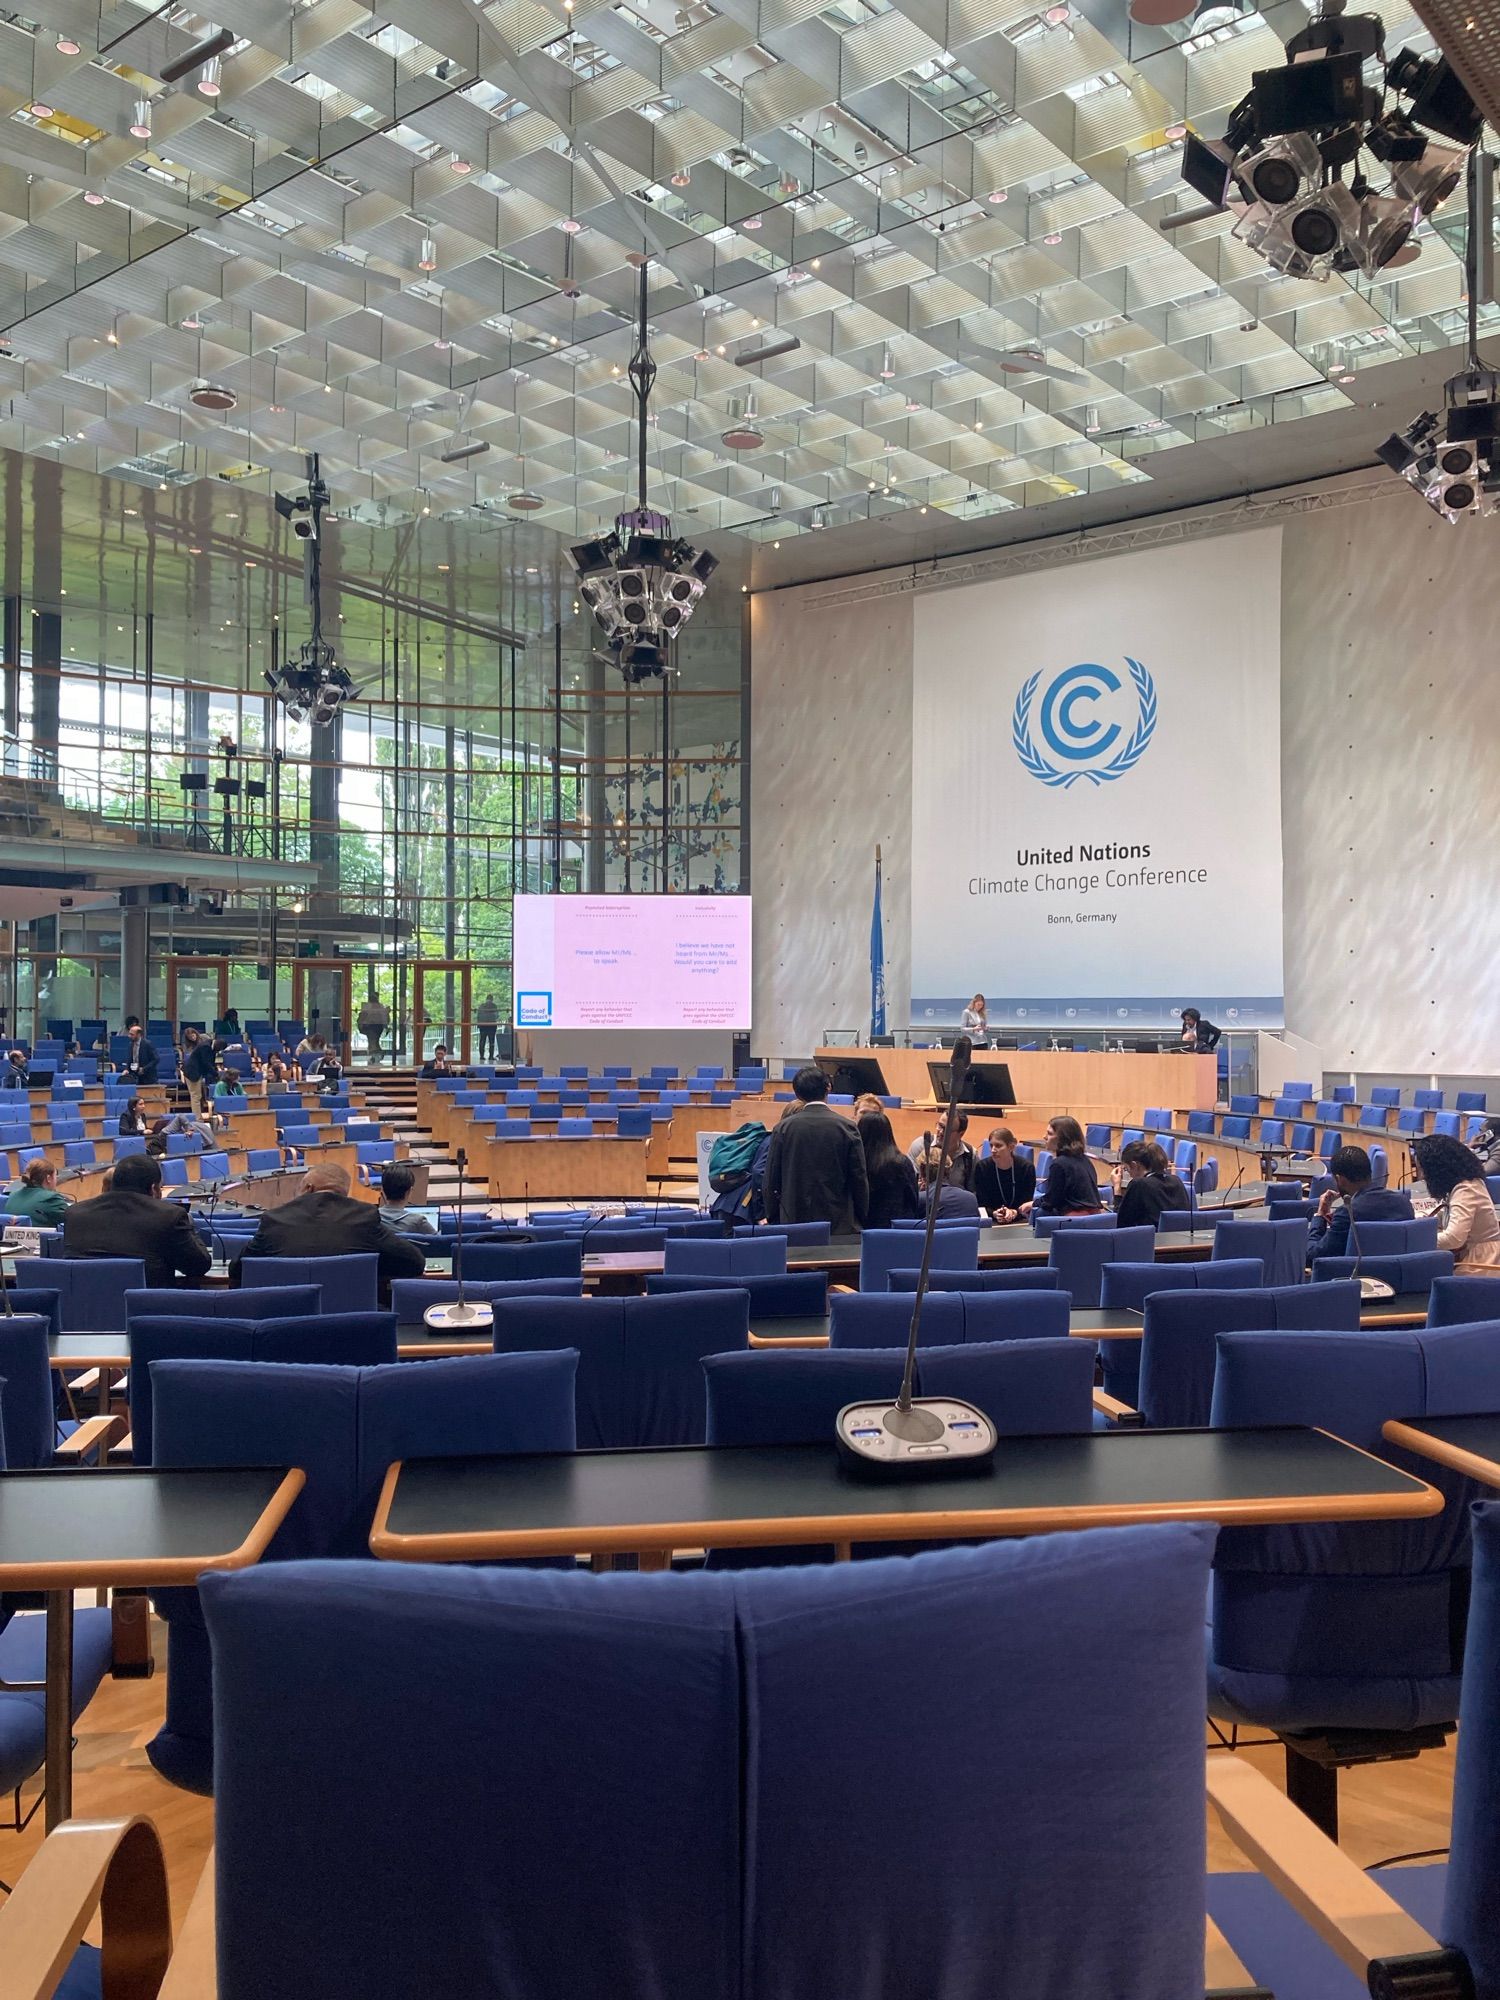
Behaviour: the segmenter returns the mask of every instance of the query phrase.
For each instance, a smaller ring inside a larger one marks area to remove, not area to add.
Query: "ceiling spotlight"
[[[100,206],[105,204],[105,197],[95,189],[85,189],[83,193],[83,199],[86,205],[93,206]]]
[[[149,99],[137,99],[134,108],[134,120],[129,128],[130,135],[143,140],[148,140],[152,136],[151,119],[151,107]]]
[[[679,188],[685,188],[691,184],[691,169],[685,165],[674,171],[670,178],[672,185]]]
[[[1187,127],[1184,121],[1175,121],[1164,126],[1164,138],[1169,142],[1178,142],[1185,138],[1187,133]]]
[[[39,120],[49,120],[55,115],[53,107],[41,101],[34,101],[29,104],[28,108],[30,115]]]
[[[81,52],[81,46],[77,40],[66,34],[60,34],[56,42],[56,53],[66,57],[78,56]]]
[[[272,402],[267,406],[269,414],[277,415],[285,413],[285,406],[278,402]]]
[[[118,345],[118,334],[112,327],[105,336],[107,344]]]
[[[882,359],[879,373],[882,380],[892,380],[895,373],[890,347],[887,343],[883,349]]]
[[[217,98],[221,93],[221,64],[218,56],[213,56],[204,64],[196,85],[197,92],[207,98]]]
[[[922,407],[921,403],[915,399],[908,398],[905,405],[906,414],[914,414],[919,413]]]
[[[431,236],[425,234],[421,241],[418,265],[419,270],[432,271],[437,268],[437,256],[435,242]]]
[[[449,339],[442,337],[437,337],[433,343],[435,351],[442,352],[447,352],[451,350],[452,343]]]
[[[783,172],[779,182],[779,191],[783,196],[792,197],[798,196],[801,191],[799,178],[789,172]]]
[[[196,312],[192,312],[179,323],[183,330],[196,331],[201,329],[204,323]]]
[[[753,215],[745,218],[742,224],[743,228],[748,231],[759,231],[762,227],[762,218],[758,215]]]
[[[228,387],[205,380],[194,382],[189,392],[189,399],[197,408],[219,414],[233,410],[237,404],[237,394]]]
[[[1049,5],[1044,12],[1043,19],[1048,26],[1060,26],[1065,24],[1071,19],[1072,7],[1064,0],[1057,0],[1057,4]]]
[[[993,206],[1003,205],[1008,199],[1008,190],[1001,188],[995,188],[990,191],[986,198],[988,203]]]
[[[1042,239],[1043,243],[1050,247],[1054,247],[1062,243],[1062,232],[1054,231],[1045,234]]]
[[[746,397],[742,410],[735,398],[731,403],[731,422],[721,435],[721,442],[728,448],[735,451],[756,450],[764,444],[764,437],[757,423],[756,395],[752,392]]]
[[[531,512],[541,510],[546,504],[543,496],[528,487],[523,487],[509,496],[507,504],[510,509],[517,512]]]
[[[449,165],[450,171],[456,175],[463,176],[470,174],[473,170],[472,162],[455,152],[450,154]]]
[[[575,235],[581,231],[582,226],[574,217],[569,217],[561,221],[560,226],[563,233],[569,235]]]

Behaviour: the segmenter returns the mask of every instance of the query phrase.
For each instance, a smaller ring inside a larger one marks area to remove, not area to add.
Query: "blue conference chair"
[[[1388,1108],[1399,1107],[1401,1100],[1400,1087],[1390,1086],[1372,1086],[1368,1101],[1372,1105]]]
[[[1153,1428],[1197,1427],[1209,1422],[1214,1387],[1217,1337],[1222,1333],[1250,1330],[1357,1331],[1361,1304],[1357,1286],[1336,1282],[1226,1291],[1177,1292],[1153,1295],[1145,1306],[1141,1339],[1138,1345],[1139,1382],[1135,1403],[1146,1425]]]
[[[577,1354],[577,1435],[580,1449],[614,1449],[703,1443],[704,1399],[701,1365],[704,1355],[748,1347],[748,1299],[742,1290],[725,1288],[675,1296],[500,1300],[493,1307],[493,1338],[497,1353],[572,1350]]]
[[[507,1243],[491,1241],[478,1241],[464,1249],[464,1274],[478,1281],[548,1277],[581,1278],[583,1247],[578,1240],[559,1240],[554,1242]]]
[[[1221,1222],[1216,1226],[1212,1256],[1213,1260],[1259,1257],[1265,1265],[1267,1285],[1289,1285],[1299,1282],[1304,1273],[1307,1243],[1306,1225],[1299,1217],[1281,1221],[1255,1222]]]
[[[788,1244],[817,1245],[828,1244],[831,1240],[831,1224],[825,1220],[793,1223],[780,1222],[754,1226],[757,1234],[781,1236]]]
[[[1286,1120],[1274,1118],[1263,1118],[1260,1125],[1259,1142],[1263,1146],[1279,1148],[1286,1143]]]
[[[1333,1837],[1337,1837],[1337,1773],[1344,1764],[1412,1754],[1439,1741],[1458,1715],[1461,1637],[1469,1558],[1467,1506],[1452,1497],[1441,1513],[1426,1519],[1237,1529],[1221,1533],[1216,1554],[1210,1630],[1209,1708],[1219,1720],[1268,1728],[1285,1742],[1288,1794]],[[1217,1428],[1295,1423],[1316,1426],[1403,1465],[1407,1460],[1383,1439],[1382,1426],[1394,1414],[1427,1415],[1434,1375],[1455,1393],[1465,1382],[1490,1401],[1500,1390],[1492,1327],[1369,1331],[1220,1334],[1211,1416]],[[1428,1477],[1432,1468],[1412,1460],[1409,1468]]]
[[[448,1278],[393,1279],[391,1285],[391,1306],[399,1329],[423,1326],[425,1312],[429,1307],[453,1302],[457,1295],[455,1280]],[[510,1297],[582,1297],[582,1278],[551,1278],[512,1280],[470,1280],[466,1269],[464,1277],[465,1295],[472,1300],[492,1303],[498,1299]],[[488,1335],[488,1328],[479,1328],[478,1335]]]
[[[271,1566],[311,1555],[366,1560],[373,1511],[387,1467],[397,1459],[573,1449],[573,1355],[466,1356],[385,1367],[247,1365],[215,1360],[166,1360],[155,1363],[156,1463],[163,1465],[296,1464],[307,1482],[261,1562]],[[167,1710],[162,1728],[147,1747],[152,1764],[168,1781],[198,1792],[213,1790],[213,1702],[208,1641],[195,1589],[155,1592],[157,1608],[168,1624]]]
[[[336,1313],[374,1311],[378,1304],[378,1257],[374,1252],[317,1257],[242,1256],[239,1266],[241,1287],[319,1285],[324,1309]]]
[[[881,1292],[887,1289],[891,1269],[909,1267],[913,1261],[913,1237],[911,1233],[893,1228],[866,1230],[861,1237],[859,1288],[861,1292]],[[978,1268],[979,1229],[971,1228],[938,1229],[933,1233],[932,1268],[973,1271]]]
[[[931,1294],[924,1302],[919,1333],[920,1347],[1064,1337],[1069,1334],[1070,1299],[1063,1291],[1035,1291]],[[830,1348],[905,1347],[909,1339],[914,1301],[911,1294],[834,1293],[830,1299],[829,1336]]]
[[[1312,1275],[1315,1281],[1324,1282],[1356,1275],[1385,1280],[1399,1293],[1426,1293],[1434,1281],[1453,1274],[1454,1259],[1451,1252],[1437,1250],[1384,1256],[1338,1257],[1320,1257],[1313,1262]]]
[[[310,1284],[285,1286],[252,1286],[219,1291],[147,1288],[124,1293],[124,1323],[127,1329],[139,1319],[172,1316],[200,1319],[234,1318],[252,1320],[314,1315],[322,1309],[321,1287]]]
[[[1190,1135],[1212,1137],[1215,1130],[1215,1113],[1202,1109],[1188,1112],[1186,1123],[1186,1129]]]
[[[1027,1265],[1014,1268],[990,1268],[972,1271],[930,1270],[929,1290],[966,1292],[1061,1289],[1058,1272],[1046,1265]],[[888,1273],[890,1291],[912,1293],[918,1288],[919,1267],[893,1269]]]
[[[1261,1287],[1264,1283],[1264,1266],[1258,1258],[1187,1263],[1162,1261],[1106,1264],[1101,1272],[1100,1301],[1102,1308],[1143,1313],[1143,1321],[1149,1299],[1162,1292],[1190,1292]],[[1105,1392],[1132,1407],[1140,1408],[1142,1336],[1100,1340],[1099,1348]],[[1206,1382],[1212,1386],[1212,1349],[1206,1363]],[[1202,1396],[1206,1411],[1207,1387]]]
[[[742,1989],[791,1999],[841,1991],[854,1960],[878,1970],[863,1982],[870,2000],[931,1990],[934,1964],[1004,1969],[1008,1992],[1173,1996],[1201,1989],[1203,1948],[1202,1610],[1209,1533],[1176,1527],[935,1552],[920,1564],[844,1565],[658,1580],[459,1570],[443,1577],[327,1564],[206,1580],[203,1594],[220,1678],[219,1977],[222,2000],[473,1990],[495,1964],[535,2000],[605,1993],[627,2000],[692,2000]],[[944,1770],[961,1755],[970,1780],[862,1842],[838,1782],[871,1743],[901,1740]],[[437,1796],[471,1835],[436,1843],[415,1802]],[[1054,1806],[1093,1787],[1088,1840]],[[558,1699],[572,1689],[567,1758],[557,1759]],[[1007,1893],[975,1897],[976,1854]],[[902,1890],[923,1883],[923,1921],[911,1923]],[[387,1867],[370,1867],[371,1828],[386,1832]],[[412,1701],[412,1660],[430,1662],[422,1701]],[[910,1721],[912,1688],[942,1688]],[[1005,1700],[994,1700],[994,1660],[1006,1660]],[[495,1712],[479,1733],[461,1724],[489,1703]],[[330,1663],[359,1662],[346,1682]]]
[[[1191,1208],[1184,1210],[1163,1210],[1157,1219],[1157,1232],[1159,1236],[1175,1234],[1189,1234],[1199,1230],[1208,1231],[1216,1228],[1219,1222],[1233,1220],[1236,1214],[1235,1209],[1199,1206],[1195,1203]]]
[[[1359,1255],[1398,1255],[1436,1251],[1439,1226],[1436,1216],[1409,1221],[1402,1220],[1363,1222],[1356,1224]]]
[[[144,1262],[137,1258],[41,1258],[23,1257],[15,1259],[15,1281],[18,1286],[55,1290],[60,1296],[61,1327],[65,1331],[118,1331],[124,1324],[124,1292],[145,1286]]]
[[[1487,1108],[1487,1093],[1478,1091],[1458,1091],[1455,1096],[1455,1110],[1460,1113],[1484,1113]]]
[[[1339,1106],[1354,1105],[1357,1101],[1356,1087],[1352,1084],[1336,1085],[1332,1094],[1332,1101]]]
[[[1107,1231],[1117,1228],[1116,1219],[1112,1211],[1104,1210],[1099,1212],[1065,1215],[1033,1215],[1031,1222],[1032,1233],[1037,1239],[1045,1240],[1061,1232],[1082,1230]]]
[[[663,1269],[667,1275],[779,1274],[787,1270],[787,1241],[783,1237],[757,1234],[749,1236],[711,1240],[675,1239],[666,1243]]]
[[[1244,1142],[1249,1140],[1250,1116],[1244,1114],[1225,1116],[1222,1122],[1221,1135],[1226,1139]]]
[[[1476,1322],[1500,1322],[1500,1272],[1494,1277],[1459,1275],[1439,1276],[1430,1286],[1427,1320],[1429,1327]]]
[[[647,1296],[668,1296],[704,1290],[735,1289],[745,1292],[751,1321],[785,1318],[826,1318],[828,1309],[828,1273],[819,1270],[784,1273],[648,1275],[646,1285]]]
[[[1230,1112],[1237,1115],[1254,1114],[1259,1110],[1259,1097],[1253,1093],[1232,1095],[1230,1099]]]
[[[359,1367],[394,1363],[396,1356],[395,1315],[388,1313],[317,1314],[312,1317],[265,1321],[219,1317],[195,1323],[177,1315],[136,1319],[129,1329],[130,1374],[129,1387],[132,1452],[135,1464],[148,1465],[156,1461],[155,1374],[162,1363],[182,1359],[244,1363]]]
[[[1107,1263],[1148,1261],[1154,1254],[1157,1233],[1151,1225],[1105,1231],[1083,1230],[1061,1230],[1052,1236],[1049,1247],[1048,1265],[1057,1272],[1061,1287],[1077,1307],[1097,1307],[1100,1302],[1101,1272]]]

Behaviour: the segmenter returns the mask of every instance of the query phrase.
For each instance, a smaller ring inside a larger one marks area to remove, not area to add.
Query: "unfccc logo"
[[[1157,720],[1157,695],[1151,675],[1140,661],[1125,659],[1133,692],[1133,728],[1126,702],[1119,699],[1126,685],[1114,671],[1100,664],[1080,663],[1056,672],[1044,686],[1041,671],[1024,681],[1013,710],[1013,743],[1020,762],[1039,781],[1051,787],[1069,788],[1084,778],[1096,786],[1122,777],[1138,763],[1153,737]],[[1033,720],[1045,748],[1039,748],[1033,737]]]

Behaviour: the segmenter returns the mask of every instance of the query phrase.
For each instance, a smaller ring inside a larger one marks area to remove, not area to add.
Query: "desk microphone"
[[[454,1154],[458,1173],[458,1185],[455,1206],[456,1219],[453,1272],[457,1293],[457,1299],[434,1304],[425,1310],[423,1317],[425,1325],[441,1331],[474,1329],[493,1325],[493,1307],[488,1301],[471,1301],[466,1298],[462,1267],[464,1180],[467,1157],[463,1147],[459,1146]]]
[[[930,1189],[923,1247],[901,1387],[896,1402],[862,1402],[843,1407],[836,1420],[835,1437],[842,1458],[864,1470],[890,1476],[906,1476],[965,1469],[991,1457],[998,1441],[994,1424],[978,1407],[955,1398],[914,1398],[912,1393],[922,1308],[929,1282],[940,1187]],[[939,1157],[945,1162],[972,1053],[972,1040],[963,1034],[952,1049],[947,1109]]]

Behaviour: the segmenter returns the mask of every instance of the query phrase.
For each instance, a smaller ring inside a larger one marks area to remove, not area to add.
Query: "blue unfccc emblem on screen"
[[[1120,720],[1125,704],[1118,699],[1127,684],[1109,666],[1084,662],[1057,671],[1046,680],[1040,671],[1023,682],[1013,712],[1013,743],[1020,762],[1040,783],[1066,789],[1083,779],[1097,785],[1122,777],[1138,763],[1153,737],[1157,720],[1157,695],[1151,675],[1140,661],[1125,659],[1134,695],[1135,718],[1127,736],[1128,716]]]

